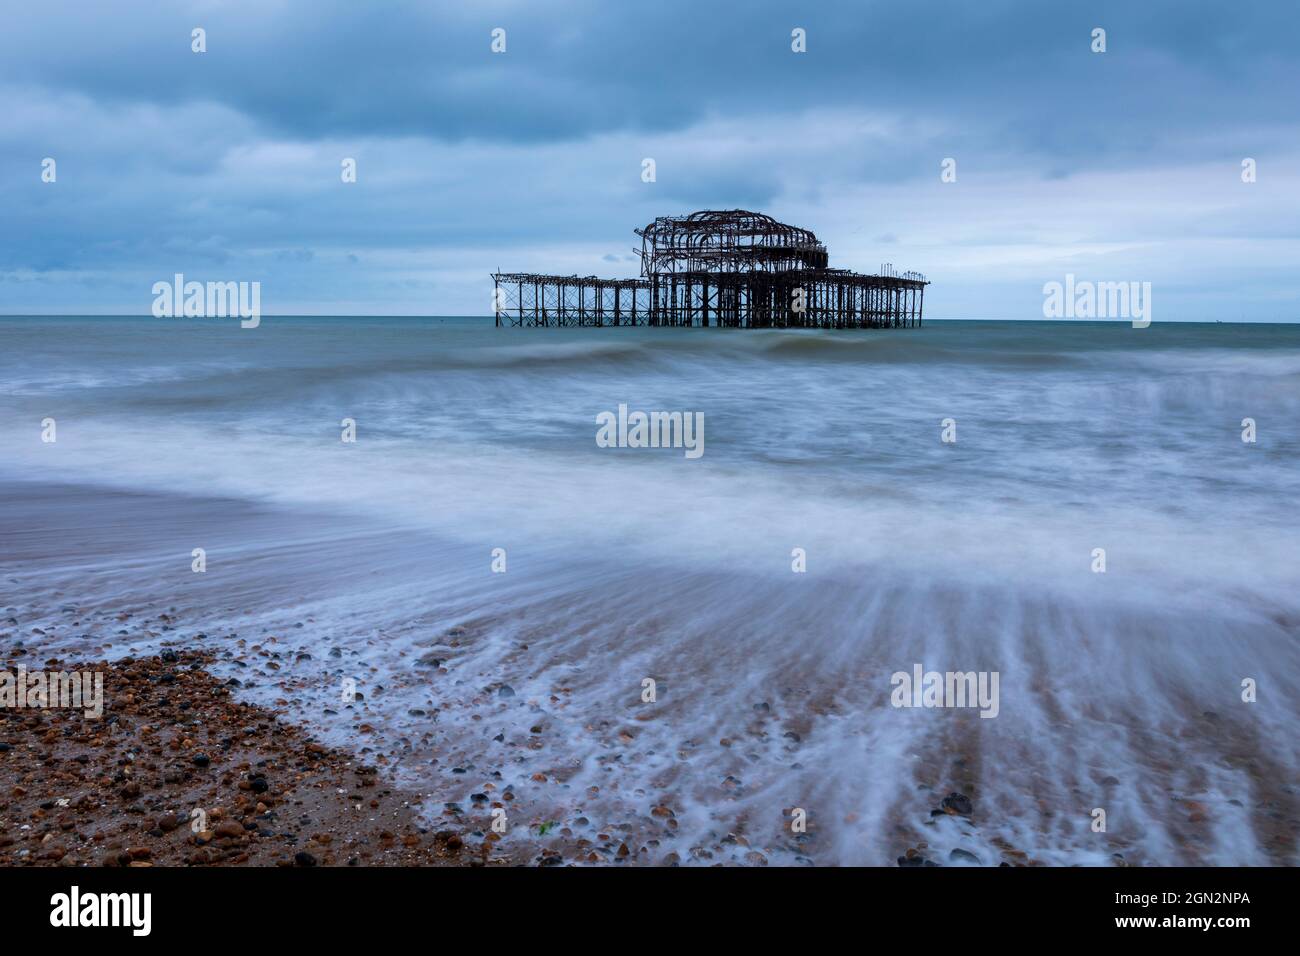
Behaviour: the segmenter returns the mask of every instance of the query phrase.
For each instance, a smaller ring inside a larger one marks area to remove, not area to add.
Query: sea
[[[98,660],[179,648],[207,650],[235,693],[355,753],[423,800],[430,826],[495,835],[495,852],[528,862],[553,853],[572,863],[792,865],[1278,865],[1300,864],[1300,326],[1235,324],[926,321],[922,328],[850,331],[633,328],[497,329],[490,318],[266,317],[252,330],[234,320],[97,317],[0,317],[0,654],[11,660]],[[701,452],[597,440],[601,418],[676,411],[702,424]],[[997,696],[983,706],[946,690],[976,682]]]

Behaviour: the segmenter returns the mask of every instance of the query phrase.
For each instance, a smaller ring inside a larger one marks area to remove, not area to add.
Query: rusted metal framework
[[[603,279],[592,276],[588,277],[509,273],[493,274],[495,286],[494,298],[497,326],[590,326],[651,325],[651,283],[642,279]]]
[[[919,326],[922,318],[925,276],[911,272],[899,274],[888,264],[876,276],[829,268],[826,248],[813,233],[746,210],[696,212],[682,217],[661,217],[635,233],[642,239],[640,280],[510,273],[494,273],[496,325],[521,326],[585,326],[630,325],[760,328],[766,327],[865,328]]]
[[[702,211],[679,217],[660,217],[648,226],[633,231],[642,238],[642,276],[667,275],[682,273],[776,272],[827,269],[828,251],[811,231],[780,223],[766,215],[739,210],[731,211]]]

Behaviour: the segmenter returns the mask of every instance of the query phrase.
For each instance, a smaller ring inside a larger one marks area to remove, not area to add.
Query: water
[[[505,800],[510,827],[499,851],[529,860],[542,846],[604,861],[625,841],[638,861],[890,864],[910,846],[944,864],[958,846],[985,862],[1296,864],[1300,601],[1296,501],[1300,488],[1300,329],[1284,326],[978,322],[856,332],[619,329],[504,330],[474,319],[266,319],[256,331],[218,320],[0,318],[0,600],[4,648],[20,639],[35,654],[137,654],[167,641],[213,649],[246,694],[359,751],[429,798],[428,814],[486,828],[491,820],[470,794]],[[595,416],[618,408],[704,412],[706,450],[598,448]],[[925,670],[999,673],[999,712],[891,707],[891,673]],[[973,798],[971,819],[930,813],[951,790]],[[343,704],[339,688],[351,676],[365,699]],[[341,419],[356,419],[357,443],[340,442]],[[791,809],[807,811],[808,832],[791,833]],[[507,573],[491,573],[492,549],[506,549]],[[57,443],[40,442],[44,418],[57,420]],[[1242,443],[1242,419],[1257,421],[1258,442]],[[792,573],[792,548],[805,549],[807,573]],[[208,571],[192,573],[191,550],[203,547]],[[1242,702],[1242,679],[1257,681],[1258,701]],[[1107,573],[1092,573],[1094,548],[1105,548]],[[957,443],[939,440],[946,418],[956,420]],[[1094,807],[1106,810],[1106,832],[1092,831]],[[656,702],[642,702],[643,679],[656,681]]]

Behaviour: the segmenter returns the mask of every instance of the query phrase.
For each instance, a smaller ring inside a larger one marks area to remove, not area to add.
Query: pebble
[[[92,726],[54,714],[9,715],[0,711],[0,766],[4,808],[32,821],[0,832],[0,863],[125,866],[239,864],[319,865],[306,850],[295,856],[302,824],[276,820],[277,805],[297,821],[303,809],[335,830],[346,845],[337,860],[371,865],[424,863],[427,850],[413,831],[420,825],[410,809],[420,800],[401,791],[381,790],[389,805],[382,814],[353,813],[360,796],[345,789],[351,772],[361,776],[356,786],[387,786],[377,772],[385,756],[361,767],[357,755],[311,745],[312,758],[303,760],[310,742],[300,730],[264,708],[234,700],[229,683],[206,672],[207,656],[174,650],[157,656],[100,663],[114,713]],[[7,758],[7,752],[39,747],[54,782],[28,793],[36,772]],[[380,820],[398,835],[387,848],[373,838]],[[208,829],[192,833],[189,813],[195,807],[205,812]],[[436,844],[443,856],[463,848],[456,834]],[[312,847],[323,866],[336,863],[332,853]],[[227,763],[210,774],[193,770]],[[64,844],[69,838],[79,843],[75,851]],[[336,802],[340,816],[329,813]]]
[[[973,812],[973,805],[970,798],[958,792],[951,792],[941,800],[941,806],[944,811],[952,814],[968,816]]]

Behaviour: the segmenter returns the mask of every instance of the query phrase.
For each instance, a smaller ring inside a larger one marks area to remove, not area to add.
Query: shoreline
[[[151,866],[240,865],[263,866],[482,866],[509,862],[489,859],[492,840],[470,842],[464,830],[432,828],[419,813],[423,798],[395,787],[373,766],[346,751],[318,744],[306,729],[279,718],[269,709],[234,699],[227,684],[204,669],[212,655],[168,650],[157,656],[85,663],[50,659],[40,664],[45,670],[94,671],[104,674],[105,713],[99,719],[86,718],[79,708],[0,709],[0,866]]]

